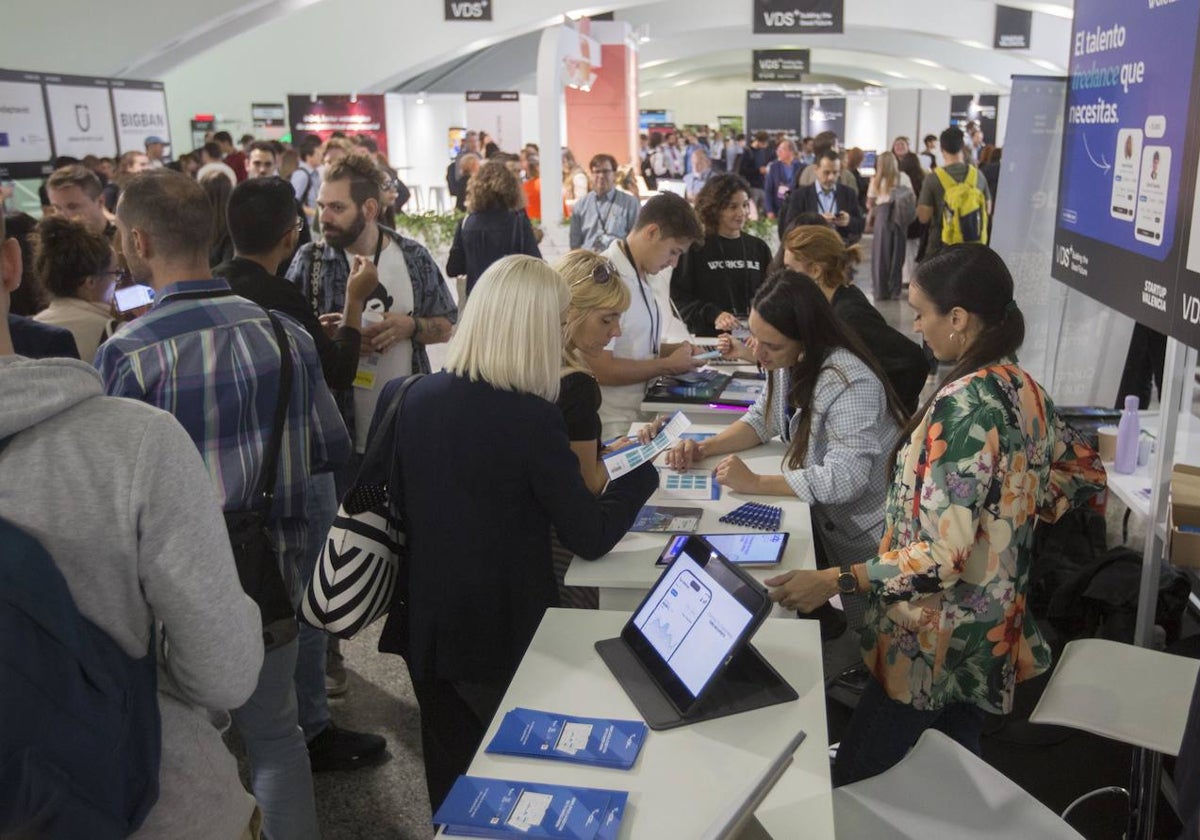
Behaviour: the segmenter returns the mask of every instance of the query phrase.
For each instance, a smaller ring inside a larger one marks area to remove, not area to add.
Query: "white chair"
[[[877,776],[833,790],[835,833],[838,840],[927,840],[931,838],[971,838],[975,840],[1007,840],[1031,838],[1042,840],[1082,840],[1082,836],[1047,807],[974,754],[938,730],[926,730],[909,753],[897,765]]]
[[[1123,643],[1100,639],[1078,639],[1068,644],[1037,706],[1029,719],[1033,723],[1059,724],[1172,756],[1178,755],[1187,721],[1190,701],[1200,667],[1200,660],[1168,654]]]
[[[406,212],[416,215],[425,212],[426,206],[425,188],[421,185],[417,184],[408,184],[410,192],[410,198],[405,206]]]
[[[429,196],[428,207],[431,211],[436,209],[436,213],[443,214],[447,213],[447,187],[436,185],[429,188]]]
[[[1064,818],[1079,804],[1100,794],[1115,793],[1132,799],[1128,837],[1147,837],[1154,823],[1154,804],[1160,777],[1157,754],[1179,756],[1200,665],[1199,660],[1103,639],[1080,639],[1069,642],[1029,721],[1038,724],[1055,724],[1079,729],[1148,751],[1136,754],[1130,790],[1118,787],[1101,788],[1079,797],[1063,811]],[[1164,793],[1175,808],[1174,783],[1163,778]]]

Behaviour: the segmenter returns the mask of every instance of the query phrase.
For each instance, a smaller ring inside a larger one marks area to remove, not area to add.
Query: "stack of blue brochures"
[[[626,805],[628,793],[590,788],[504,780],[461,775],[433,817],[433,823],[443,825],[446,834],[491,838],[555,838],[561,840],[615,840]]]
[[[495,736],[485,749],[489,753],[554,759],[629,770],[635,762],[649,730],[642,720],[620,720],[576,717],[516,707],[506,713]]]

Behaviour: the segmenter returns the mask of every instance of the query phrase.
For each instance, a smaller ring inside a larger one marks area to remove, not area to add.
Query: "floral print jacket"
[[[968,702],[994,714],[1011,711],[1015,683],[1043,672],[1050,665],[1050,650],[1024,606],[1032,558],[1033,532],[1038,520],[1051,522],[1104,487],[1107,479],[1098,455],[1057,417],[1053,404],[1040,386],[1010,357],[944,386],[910,437],[899,449],[886,504],[886,526],[879,555],[866,563],[871,586],[862,643],[864,660],[892,699],[930,711],[952,702]]]

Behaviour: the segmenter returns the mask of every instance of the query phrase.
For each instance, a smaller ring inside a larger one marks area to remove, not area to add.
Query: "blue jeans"
[[[320,840],[309,757],[303,733],[298,724],[294,674],[296,669],[298,642],[293,640],[266,653],[256,688],[247,703],[230,714],[245,744],[250,765],[250,787],[263,813],[263,830],[267,837],[291,840]]]
[[[325,680],[327,633],[301,622],[299,626],[299,649],[296,662],[295,679],[299,723],[307,740],[314,738],[329,726],[330,716]],[[319,473],[311,476],[308,487],[306,513],[308,524],[306,547],[299,570],[299,578],[306,588],[314,571],[328,532],[334,520],[338,504],[333,473]]]
[[[850,784],[879,774],[897,764],[915,744],[925,730],[931,728],[939,730],[976,754],[980,754],[980,742],[985,712],[970,703],[954,703],[932,711],[919,710],[890,698],[876,679],[870,678],[838,749],[832,773],[834,786]]]

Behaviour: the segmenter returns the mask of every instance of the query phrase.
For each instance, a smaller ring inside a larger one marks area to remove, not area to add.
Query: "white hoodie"
[[[0,456],[0,514],[38,538],[59,566],[80,612],[108,633],[133,658],[147,654],[151,619],[160,623],[159,704],[163,724],[159,800],[134,838],[234,840],[244,833],[255,804],[240,782],[235,762],[204,709],[237,709],[254,691],[263,656],[259,610],[239,584],[217,495],[193,441],[171,415],[137,401],[105,397],[97,371],[81,361],[1,356],[0,361],[0,440],[15,435]]]

